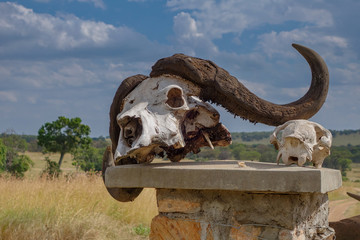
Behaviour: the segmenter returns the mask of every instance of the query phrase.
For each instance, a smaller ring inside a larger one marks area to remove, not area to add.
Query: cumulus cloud
[[[159,52],[167,48],[160,48],[142,35],[125,26],[117,27],[107,23],[79,19],[78,17],[71,15],[54,16],[47,14],[40,14],[36,13],[32,10],[18,4],[6,2],[8,3],[0,3],[0,58],[22,58],[27,57],[36,58],[67,57],[71,56],[76,57],[93,56],[97,57],[106,56],[114,56],[118,53],[122,53],[122,56],[127,56],[131,57],[135,55],[151,56],[155,48],[159,48]],[[133,51],[133,55],[127,54],[129,51]]]
[[[330,12],[324,9],[312,7],[307,1],[295,2],[289,2],[284,0],[276,1],[269,1],[265,0],[257,1],[218,1],[212,0],[208,1],[182,0],[169,0],[166,5],[173,10],[185,10],[190,11],[191,15],[198,21],[199,29],[200,27],[207,37],[214,38],[220,38],[223,34],[232,33],[241,34],[244,30],[265,24],[281,24],[288,21],[296,21],[306,23],[320,27],[327,27],[333,25],[333,18]]]
[[[206,38],[203,33],[198,30],[197,22],[189,14],[184,12],[181,12],[174,17],[174,25],[173,27],[175,35],[174,39],[179,49],[182,49],[182,51],[190,55],[209,55],[216,54],[217,50],[216,46],[212,43],[210,39]]]
[[[264,52],[270,57],[274,54],[278,54],[290,56],[294,53],[287,50],[285,50],[284,46],[288,46],[292,43],[301,43],[305,45],[312,46],[321,46],[322,48],[326,48],[330,50],[336,48],[347,48],[347,41],[345,38],[333,35],[328,35],[324,33],[315,32],[307,28],[303,28],[299,29],[295,29],[291,31],[285,31],[277,32],[273,31],[269,33],[263,34],[258,37],[259,41],[259,45]]]

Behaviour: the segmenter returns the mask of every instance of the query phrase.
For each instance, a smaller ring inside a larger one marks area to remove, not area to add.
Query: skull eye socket
[[[185,102],[183,98],[183,93],[181,89],[177,88],[173,88],[169,90],[167,94],[167,99],[166,104],[171,107],[173,108],[177,108],[182,107],[185,103]]]
[[[122,130],[122,136],[129,148],[130,147],[131,147],[136,140],[138,139],[142,132],[142,128],[141,119],[139,118],[128,118],[127,116],[127,118],[120,120],[120,124],[119,124]]]

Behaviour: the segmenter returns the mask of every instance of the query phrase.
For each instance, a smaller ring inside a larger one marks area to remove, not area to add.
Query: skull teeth
[[[214,149],[214,147],[209,137],[208,133],[204,132],[202,132],[203,135],[208,144],[211,149]]]

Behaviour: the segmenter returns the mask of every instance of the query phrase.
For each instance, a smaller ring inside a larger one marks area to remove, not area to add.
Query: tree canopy
[[[1,135],[0,148],[0,172],[7,171],[12,175],[20,178],[24,177],[24,173],[30,169],[30,167],[34,165],[33,161],[27,156],[22,154],[27,150],[27,144],[25,140],[21,136],[16,134],[15,131],[10,129]]]
[[[63,116],[59,116],[57,120],[50,123],[48,122],[41,127],[38,132],[38,144],[43,147],[45,151],[50,152],[60,152],[59,167],[61,166],[65,153],[70,153],[74,151],[79,147],[85,147],[89,146],[91,142],[91,138],[89,137],[90,131],[90,127],[86,125],[81,123],[82,121],[79,117],[69,119]]]
[[[6,167],[6,147],[3,143],[1,138],[0,140],[0,173],[4,171],[5,171]]]

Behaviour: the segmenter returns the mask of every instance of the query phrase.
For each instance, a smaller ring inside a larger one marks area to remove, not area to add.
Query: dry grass
[[[359,182],[355,182],[345,181],[347,182],[343,182],[342,187],[336,190],[329,193],[329,197],[330,201],[331,201],[341,200],[346,199],[350,197],[346,194],[346,192],[350,192],[358,194],[360,194],[360,184]]]
[[[45,165],[44,155],[40,153],[26,153],[36,164],[24,180],[0,178],[0,240],[27,239],[95,239],[143,239],[147,237],[139,235],[144,230],[148,230],[152,219],[157,213],[155,190],[146,188],[141,195],[132,203],[121,203],[116,201],[108,194],[100,177],[96,176],[87,177],[83,174],[76,173],[75,168],[71,164],[71,155],[66,155],[62,167],[63,173],[72,173],[74,177],[62,177],[53,181],[38,178]],[[328,194],[331,202],[336,206],[352,200],[346,195],[346,191],[360,194],[360,182],[352,182],[360,179],[360,164],[353,164],[353,170],[347,174],[351,181],[344,182],[341,188]],[[356,202],[349,207],[344,208],[342,216],[348,217],[360,214],[360,202]],[[49,157],[56,162],[59,158],[59,154],[53,154]],[[134,230],[140,230],[137,235]]]
[[[45,161],[45,156],[49,157],[52,161],[58,162],[60,157],[60,153],[55,153],[47,154],[45,155],[40,152],[26,152],[25,155],[29,156],[34,163],[34,165],[26,175],[27,176],[39,176],[42,170],[44,170],[46,162]],[[66,154],[65,154],[61,168],[64,173],[67,173],[76,171],[75,167],[72,164],[72,155],[68,153]]]
[[[17,239],[135,239],[145,238],[135,233],[134,229],[144,228],[148,229],[152,218],[157,214],[157,210],[154,190],[147,189],[132,203],[121,203],[113,200],[106,190],[100,177],[96,176],[87,177],[83,174],[71,179],[62,178],[52,181],[36,178],[29,178],[22,180],[0,178],[0,239],[8,240]]]
[[[331,205],[330,209],[330,213],[332,211],[337,212],[341,212],[340,216],[333,215],[333,220],[338,220],[343,218],[350,217],[357,215],[360,215],[360,202],[353,199],[348,196],[345,192],[352,192],[350,193],[360,194],[360,164],[352,163],[352,170],[347,173],[347,177],[351,180],[349,181],[344,181],[341,188],[329,193],[330,205]]]

